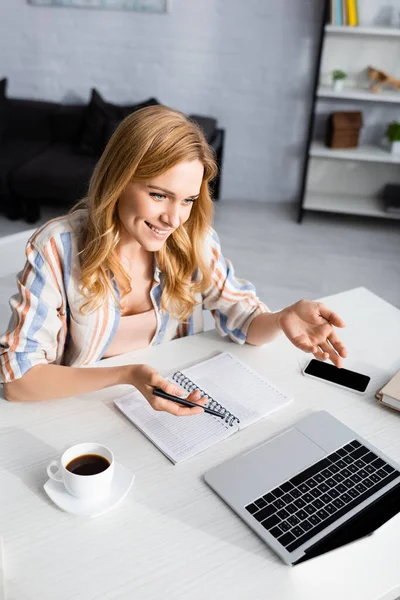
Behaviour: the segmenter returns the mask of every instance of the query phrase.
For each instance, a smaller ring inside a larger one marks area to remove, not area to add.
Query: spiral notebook
[[[291,400],[265,379],[230,353],[221,353],[214,357],[181,371],[177,371],[168,378],[185,389],[188,394],[198,388],[208,400],[207,406],[224,414],[223,418],[204,413],[187,417],[177,417],[165,412],[154,411],[141,394],[136,391],[113,402],[137,428],[175,464],[193,456],[223,440],[274,411],[287,405]]]

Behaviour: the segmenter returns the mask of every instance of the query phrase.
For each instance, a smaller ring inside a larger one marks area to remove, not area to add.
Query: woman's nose
[[[180,224],[179,204],[171,203],[168,208],[163,214],[161,218],[164,223],[170,227],[177,228]]]

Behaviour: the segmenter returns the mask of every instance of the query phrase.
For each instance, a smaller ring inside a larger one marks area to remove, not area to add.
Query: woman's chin
[[[136,241],[140,247],[149,252],[153,252],[157,251],[161,249],[165,243],[168,236],[161,238],[157,234],[157,236],[152,233],[151,230],[145,231],[141,230],[140,235],[135,234],[133,231],[127,231],[128,235],[124,237],[124,241],[129,244],[129,241]]]
[[[164,245],[166,241],[165,239],[163,240],[154,240],[144,239],[139,242],[143,249],[147,251],[152,252],[159,251]]]

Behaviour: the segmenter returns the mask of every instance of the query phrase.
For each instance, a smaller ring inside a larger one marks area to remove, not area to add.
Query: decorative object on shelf
[[[340,70],[334,70],[332,73],[332,86],[334,90],[338,92],[342,91],[343,87],[344,81],[347,77],[347,75],[344,71]]]
[[[391,151],[394,154],[400,154],[400,122],[394,121],[389,124],[386,130],[385,134],[390,143]]]
[[[93,8],[102,9],[125,10],[153,13],[163,13],[167,12],[168,8],[167,4],[168,0],[27,0],[28,3],[34,6],[53,6],[73,8]]]
[[[400,215],[400,184],[386,184],[383,190],[382,196],[384,208],[385,212],[389,213],[398,214]]]
[[[354,111],[352,112],[334,112],[329,115],[328,120],[325,138],[325,144],[330,148],[338,149],[347,148],[354,148],[358,146],[359,135],[362,124],[362,113],[359,111]]]
[[[380,93],[383,85],[386,85],[394,88],[400,91],[400,79],[397,79],[383,71],[373,68],[375,67],[368,66],[368,77],[371,82],[369,89],[375,93]]]

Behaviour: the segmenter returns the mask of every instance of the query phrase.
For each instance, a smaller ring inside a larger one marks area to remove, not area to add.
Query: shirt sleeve
[[[255,317],[265,312],[270,312],[267,306],[258,299],[255,288],[250,282],[236,277],[232,263],[223,256],[219,239],[215,231],[211,231],[206,243],[210,258],[211,272],[211,285],[203,295],[203,308],[210,310],[214,318],[217,331],[223,336],[228,336],[235,342],[241,344],[245,343],[249,326]]]
[[[28,242],[26,250],[26,263],[24,268],[17,276],[18,293],[9,300],[12,313],[7,332],[0,336],[0,383],[7,383],[22,377],[29,369],[36,365],[50,363],[56,361],[58,342],[58,335],[62,326],[59,311],[63,304],[62,293],[47,261],[32,243]]]

